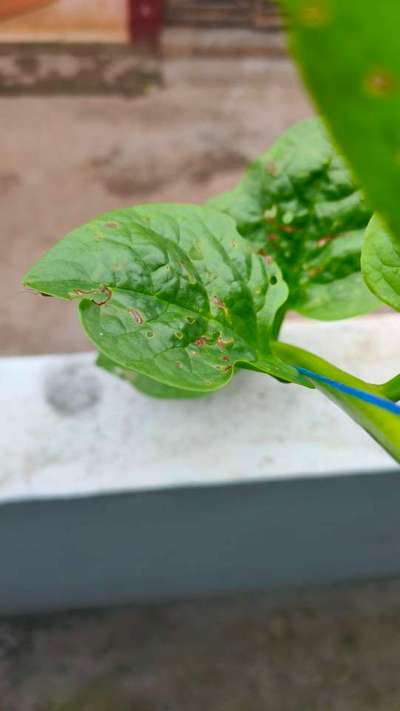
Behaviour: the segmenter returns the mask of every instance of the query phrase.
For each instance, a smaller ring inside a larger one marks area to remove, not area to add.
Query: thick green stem
[[[314,385],[338,405],[371,435],[396,461],[400,463],[400,417],[369,403],[364,402],[350,395],[343,393],[324,383],[313,381]],[[376,385],[368,383],[338,368],[321,358],[298,347],[276,341],[273,345],[273,352],[286,362],[294,366],[302,367],[339,382],[378,396],[396,399],[390,396],[398,394],[400,386],[400,377],[396,378],[383,385]]]
[[[386,397],[394,402],[398,402],[400,399],[400,375],[397,375],[382,386],[382,391],[385,397]]]

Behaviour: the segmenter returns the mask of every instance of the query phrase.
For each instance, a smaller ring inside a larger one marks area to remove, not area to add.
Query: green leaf
[[[383,302],[400,311],[400,243],[386,227],[378,216],[374,215],[369,224],[366,231],[362,254],[362,266],[364,278],[370,288]]]
[[[373,209],[381,214],[398,239],[400,234],[400,156],[399,135],[400,113],[400,59],[398,33],[400,21],[400,5],[398,0],[379,2],[368,0],[281,0],[290,28],[290,44],[309,89],[342,151],[349,161]]]
[[[230,218],[213,209],[191,205],[148,205],[110,212],[75,230],[54,247],[25,277],[24,284],[40,292],[65,299],[79,299],[81,322],[88,336],[102,354],[121,367],[144,375],[168,386],[201,392],[216,390],[230,381],[236,367],[249,366],[283,379],[303,383],[305,379],[271,353],[269,339],[276,313],[287,297],[288,291],[277,267],[269,267],[262,259],[251,252]]]
[[[356,315],[370,313],[380,306],[380,302],[367,287],[360,270],[360,254],[365,231],[359,230],[338,236],[305,265],[306,274],[296,304],[296,310],[302,314],[313,318],[325,320],[335,320],[349,318]],[[307,278],[307,272],[314,275],[311,279]]]
[[[99,354],[96,360],[96,365],[101,368],[125,381],[129,382],[134,388],[143,394],[151,397],[163,399],[187,399],[201,397],[206,393],[186,390],[179,388],[175,388],[171,387],[139,373],[122,368],[117,364],[103,354]]]
[[[367,224],[370,214],[342,159],[329,140],[325,130],[318,119],[309,119],[292,127],[265,153],[250,166],[244,177],[232,192],[224,194],[210,201],[212,206],[228,214],[234,219],[241,234],[252,243],[256,251],[278,264],[290,289],[290,295],[285,308],[291,308],[311,317],[326,320],[345,318],[369,312],[377,307],[377,301],[367,289],[360,272],[360,258],[362,230]]]

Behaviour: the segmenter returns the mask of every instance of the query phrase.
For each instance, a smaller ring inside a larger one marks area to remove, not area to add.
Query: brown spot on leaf
[[[132,309],[134,308],[128,310],[129,313],[137,324],[140,325],[142,325],[144,323],[144,319],[141,313],[136,309]]]
[[[367,74],[364,80],[364,87],[367,93],[373,96],[382,97],[392,92],[395,88],[395,81],[393,75],[387,70],[383,68],[376,68]]]
[[[106,298],[99,302],[92,298],[92,302],[97,305],[101,306],[105,304],[109,301],[112,296],[112,292],[110,288],[104,285],[102,288],[96,289],[97,288],[86,290],[78,288],[74,289],[71,293],[72,295],[81,296],[90,296],[94,297],[99,290],[101,293],[105,294]]]
[[[217,340],[216,343],[220,348],[224,348],[232,344],[233,342],[233,338],[227,338],[225,339],[220,335]]]
[[[297,229],[293,227],[288,225],[280,225],[279,228],[282,232],[289,234],[291,234],[295,232],[296,230]]]
[[[322,267],[316,267],[311,269],[310,269],[307,274],[309,278],[313,278],[324,271]]]
[[[216,307],[224,312],[225,317],[228,317],[229,312],[227,307],[217,296],[213,296],[212,301]]]
[[[101,289],[101,292],[105,294],[105,298],[101,301],[100,302],[96,301],[93,298],[93,303],[94,303],[99,306],[102,306],[106,304],[111,299],[112,295],[112,291],[109,287],[105,286]]]
[[[91,290],[84,290],[79,288],[75,288],[72,293],[78,296],[84,296],[93,293],[93,291]]]
[[[305,0],[302,4],[299,11],[299,19],[302,24],[308,27],[315,28],[319,27],[327,23],[329,19],[329,12],[326,0]]]
[[[318,240],[316,244],[317,244],[318,247],[322,247],[324,246],[334,239],[334,236],[332,235],[326,235]]]
[[[195,340],[195,344],[199,347],[201,347],[207,344],[207,338],[203,336],[201,337],[200,337]]]

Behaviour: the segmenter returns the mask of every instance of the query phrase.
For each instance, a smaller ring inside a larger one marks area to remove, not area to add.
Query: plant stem
[[[394,402],[398,402],[400,399],[400,375],[398,375],[393,378],[380,387],[382,387],[382,391],[383,395]]]
[[[313,384],[340,407],[372,436],[396,461],[400,463],[400,416],[381,409],[372,404],[361,401],[347,394],[340,392],[331,386],[314,380]],[[294,366],[306,368],[324,376],[350,386],[381,397],[389,397],[388,392],[397,395],[400,387],[400,376],[383,385],[376,385],[368,383],[336,367],[327,361],[298,347],[277,341],[273,346],[273,352],[286,362]]]

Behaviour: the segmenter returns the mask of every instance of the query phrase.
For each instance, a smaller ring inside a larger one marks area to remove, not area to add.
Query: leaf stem
[[[313,380],[313,384],[322,392],[332,400],[371,435],[400,464],[400,416],[377,407],[373,404],[359,400],[347,393],[340,391],[325,382]],[[400,376],[387,384],[379,385],[368,383],[344,371],[316,355],[297,347],[286,343],[277,342],[272,345],[273,352],[291,365],[304,368],[315,372],[327,378],[380,397],[388,397],[388,392],[397,396],[400,386]],[[388,388],[391,382],[392,386]]]
[[[400,399],[400,374],[391,379],[381,386],[382,392],[385,397],[394,402],[398,402]]]

